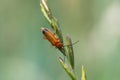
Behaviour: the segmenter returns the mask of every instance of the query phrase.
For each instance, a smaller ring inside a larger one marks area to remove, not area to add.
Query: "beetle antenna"
[[[72,43],[72,45],[74,45],[80,41],[78,39],[76,42]]]
[[[70,45],[64,45],[64,47],[69,46],[70,46],[74,45],[79,42],[79,40],[78,40]]]

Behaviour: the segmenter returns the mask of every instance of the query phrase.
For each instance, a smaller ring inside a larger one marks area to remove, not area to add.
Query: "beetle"
[[[51,44],[57,48],[62,52],[64,56],[66,56],[64,48],[62,48],[66,45],[63,46],[63,45],[59,38],[54,34],[56,33],[52,33],[49,29],[45,28],[42,27],[41,30],[44,36],[44,38],[48,40]],[[79,41],[74,42],[76,43],[72,43],[75,44]]]
[[[60,49],[64,46],[63,45],[59,39],[60,38],[56,38],[58,37],[48,29],[46,28],[44,28],[42,26],[41,30],[43,34],[45,39],[46,39],[54,46],[59,49]]]

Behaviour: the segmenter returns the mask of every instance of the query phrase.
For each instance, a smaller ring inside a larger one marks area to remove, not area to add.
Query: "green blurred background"
[[[73,42],[79,40],[79,42],[74,46],[76,73],[79,79],[81,76],[81,65],[84,64],[85,66],[87,76],[87,80],[120,80],[120,0],[47,0],[54,16],[56,16],[58,20],[62,30],[64,37],[68,33],[71,37]],[[61,53],[48,42],[44,40],[40,28],[43,26],[51,29],[47,21],[44,17],[40,9],[39,0],[0,0],[0,80],[71,80],[62,68],[58,61],[58,57],[60,56],[62,57]]]

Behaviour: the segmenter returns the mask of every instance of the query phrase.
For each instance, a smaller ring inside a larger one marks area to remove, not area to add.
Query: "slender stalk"
[[[75,69],[74,64],[74,56],[73,45],[72,47],[73,44],[70,36],[67,35],[66,38],[66,42],[65,40],[66,45],[67,45],[66,47],[64,46],[63,45],[65,45],[63,42],[64,42],[63,39],[62,31],[61,30],[57,20],[52,14],[50,9],[47,3],[47,0],[40,0],[40,4],[41,10],[43,13],[43,14],[51,26],[51,27],[55,33],[54,35],[57,36],[57,39],[59,43],[63,43],[62,44],[62,46],[61,48],[56,47],[59,49],[57,50],[60,50],[62,54],[63,54],[66,59],[67,57],[68,63],[67,63],[60,57],[58,58],[60,59],[58,59],[62,67],[66,72],[72,80],[77,80],[76,76],[74,72],[74,67]],[[82,75],[81,80],[86,80],[86,78],[84,66],[82,66]],[[49,36],[47,37],[52,37],[50,36]]]

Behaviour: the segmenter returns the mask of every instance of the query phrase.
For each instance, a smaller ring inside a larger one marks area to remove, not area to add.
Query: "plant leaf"
[[[62,66],[66,72],[71,78],[72,80],[76,80],[75,76],[74,75],[70,69],[69,69],[68,65],[64,63],[63,59],[60,57],[59,56],[59,61]]]
[[[66,46],[67,50],[67,53],[69,54],[67,54],[70,64],[73,70],[74,68],[74,55],[72,43],[71,39],[69,35],[67,35],[66,38],[66,44],[67,48]]]
[[[51,23],[52,15],[47,3],[47,0],[40,0],[40,2],[41,10],[46,18],[49,22],[50,23]]]
[[[86,80],[86,75],[84,66],[82,64],[82,75],[81,80]]]

